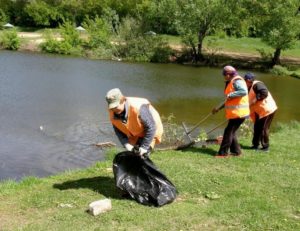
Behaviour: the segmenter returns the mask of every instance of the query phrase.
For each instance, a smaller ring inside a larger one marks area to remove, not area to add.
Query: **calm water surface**
[[[108,120],[104,96],[109,89],[119,87],[125,95],[145,97],[149,99],[163,116],[173,114],[178,123],[184,121],[191,125],[195,124],[210,112],[212,107],[222,101],[224,84],[220,68],[199,68],[168,64],[142,64],[107,61],[95,61],[78,58],[19,53],[0,51],[0,180],[11,178],[17,180],[27,175],[45,176],[70,169],[86,167],[104,158],[104,151],[91,145],[98,142],[113,141],[117,143]],[[259,78],[266,83],[280,107],[274,122],[287,122],[291,120],[300,120],[299,104],[300,94],[300,80],[293,78],[275,77],[268,74],[256,73]],[[203,125],[203,129],[210,129],[225,119],[222,111],[216,115],[210,117]],[[241,70],[239,74],[244,74],[246,70]]]

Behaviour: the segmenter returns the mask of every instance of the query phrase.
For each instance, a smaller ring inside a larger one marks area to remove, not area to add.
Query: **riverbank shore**
[[[213,54],[209,51],[204,49],[204,53],[209,59],[209,61],[202,64],[198,63],[197,65],[203,65],[222,66],[226,63],[231,63],[238,67],[256,69],[258,68],[261,69],[261,66],[265,64],[265,60],[262,59],[260,54],[257,51],[257,54],[241,52],[227,51],[219,50]],[[39,46],[44,40],[42,33],[34,32],[18,32],[18,36],[22,41],[21,46],[19,50],[29,52],[41,52]],[[282,65],[300,67],[300,57],[295,57],[282,55],[281,60]],[[186,49],[181,45],[175,44],[177,45],[171,43],[170,46],[173,51],[179,55]],[[171,58],[170,62],[177,62],[176,56],[175,58]],[[191,62],[187,63],[184,64],[195,65],[195,64]]]
[[[163,151],[153,153],[152,159],[158,167],[174,184],[178,191],[178,198],[172,203],[160,208],[143,206],[132,200],[122,198],[115,187],[112,169],[112,161],[114,156],[119,150],[110,150],[107,155],[107,160],[96,164],[86,169],[74,171],[68,171],[62,174],[45,178],[26,177],[21,182],[7,181],[0,183],[0,230],[131,230],[159,230],[284,230],[291,231],[300,229],[300,187],[299,183],[300,165],[300,122],[291,122],[290,124],[278,126],[271,135],[271,147],[269,153],[256,152],[248,149],[251,138],[242,138],[243,156],[234,158],[218,159],[213,157],[219,146],[211,146],[207,148],[194,147],[183,152],[179,151]],[[86,211],[90,202],[108,197],[112,202],[112,210],[96,217],[89,215]]]

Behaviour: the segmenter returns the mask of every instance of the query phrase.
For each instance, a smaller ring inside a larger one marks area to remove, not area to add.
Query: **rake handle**
[[[192,132],[197,128],[198,128],[200,124],[201,124],[208,118],[212,115],[214,114],[211,112],[207,115],[200,121],[189,131],[186,132],[187,136],[188,135]],[[223,107],[225,102],[223,101],[216,107],[217,109],[218,110]]]
[[[201,124],[208,118],[212,115],[212,112],[211,112],[207,115],[200,121],[189,131],[186,132],[187,136],[188,135],[192,132],[197,128],[198,128],[200,124]]]

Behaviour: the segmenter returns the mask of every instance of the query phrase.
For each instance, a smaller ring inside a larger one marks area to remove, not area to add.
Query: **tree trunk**
[[[281,48],[276,48],[276,49],[273,56],[272,61],[272,67],[275,65],[280,65],[280,60]]]
[[[202,49],[203,41],[202,41],[198,43],[198,55],[197,53],[198,59],[199,61],[203,61],[204,59],[204,57],[202,53]]]
[[[203,43],[204,39],[207,34],[208,31],[211,24],[211,20],[206,20],[206,22],[202,25],[199,26],[198,37],[198,57],[199,61],[204,61],[205,59],[202,52],[203,47]]]
[[[200,32],[199,31],[198,38],[198,47],[197,60],[199,61],[203,61],[204,59],[204,57],[202,53],[203,43],[204,35]]]
[[[198,58],[197,57],[197,50],[195,45],[191,40],[190,44],[192,48],[192,61],[193,63],[197,63]]]

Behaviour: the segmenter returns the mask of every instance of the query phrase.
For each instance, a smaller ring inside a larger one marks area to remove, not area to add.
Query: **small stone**
[[[98,200],[90,203],[89,206],[89,213],[93,215],[94,216],[96,216],[100,214],[108,211],[112,209],[111,199],[103,199],[102,200]]]
[[[74,206],[71,204],[66,204],[60,203],[58,206],[62,208],[71,208]]]

